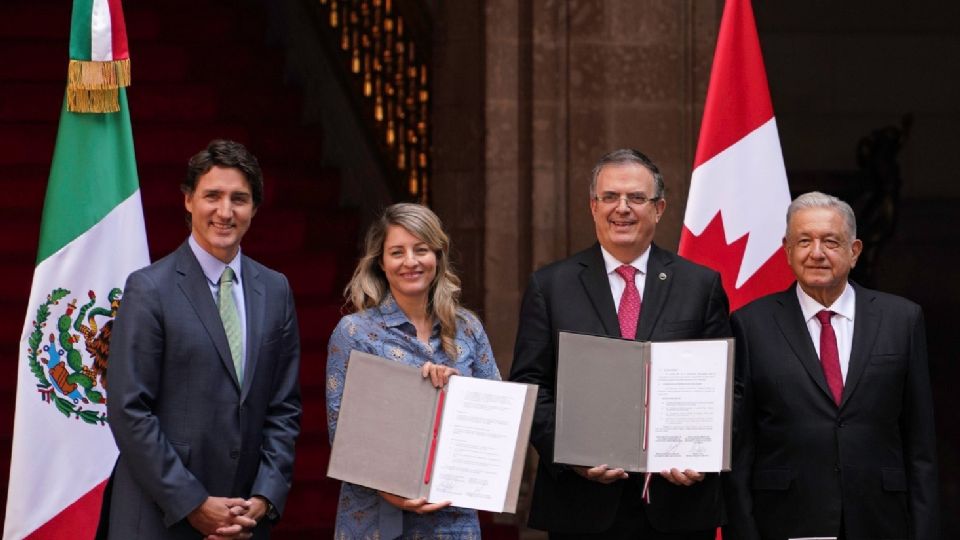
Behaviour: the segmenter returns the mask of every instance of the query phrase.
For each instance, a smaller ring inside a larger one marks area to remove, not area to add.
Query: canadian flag
[[[727,0],[722,17],[697,149],[679,250],[682,256],[719,271],[733,310],[761,296],[784,289],[794,279],[781,248],[790,196],[778,134],[753,13],[750,0]]]

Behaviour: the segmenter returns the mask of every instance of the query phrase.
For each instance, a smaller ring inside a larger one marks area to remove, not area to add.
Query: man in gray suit
[[[120,451],[105,501],[98,538],[123,539],[267,538],[270,524],[281,515],[290,485],[301,411],[298,376],[299,337],[292,293],[285,277],[241,254],[239,246],[263,198],[262,174],[256,158],[237,142],[216,140],[190,160],[186,180],[181,186],[191,228],[190,237],[175,252],[129,276],[114,327],[108,376],[110,425]]]

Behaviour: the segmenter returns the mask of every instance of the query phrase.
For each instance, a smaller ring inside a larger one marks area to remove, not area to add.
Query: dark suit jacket
[[[939,537],[938,483],[933,415],[923,317],[920,307],[902,298],[853,285],[856,296],[853,342],[848,371],[839,409],[833,401],[802,314],[794,285],[785,291],[758,300],[737,311],[731,319],[737,341],[734,458],[732,474],[727,477],[729,525],[724,531],[724,540],[758,539],[783,540],[789,537],[837,535],[842,523],[848,539],[895,539],[932,540]]]
[[[109,538],[120,540],[199,538],[184,518],[208,496],[245,497],[262,494],[282,513],[291,481],[295,440],[298,434],[301,409],[298,378],[299,338],[292,294],[285,277],[248,258],[241,259],[247,325],[245,374],[242,389],[238,383],[218,310],[200,266],[186,242],[176,252],[129,276],[113,331],[108,378],[108,415],[120,452],[111,481],[109,510]],[[265,538],[270,530],[264,519],[254,537]]]
[[[637,478],[606,485],[586,480],[568,468],[553,463],[555,408],[556,359],[558,332],[564,330],[620,337],[620,328],[599,244],[544,268],[532,275],[522,303],[510,380],[540,385],[531,438],[540,457],[529,523],[531,527],[568,534],[601,532],[611,527],[625,482],[636,482]],[[729,337],[728,302],[718,274],[658,248],[651,247],[636,340],[668,340]],[[645,510],[653,526],[663,531],[704,530],[719,525],[722,514],[719,479],[714,474],[692,487],[676,487],[655,475],[651,483],[651,503]]]

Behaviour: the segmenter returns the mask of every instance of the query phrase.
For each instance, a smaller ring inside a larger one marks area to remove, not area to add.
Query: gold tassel
[[[119,112],[119,88],[131,85],[130,63],[129,59],[108,62],[70,60],[68,70],[68,110],[72,112],[91,113]]]
[[[70,60],[68,71],[68,83],[71,88],[84,89],[112,89],[130,86],[131,77],[130,62],[128,58],[122,60],[105,62],[97,61],[86,61]]]
[[[117,88],[101,90],[91,90],[68,88],[67,97],[69,111],[79,113],[110,113],[119,112],[119,91]]]

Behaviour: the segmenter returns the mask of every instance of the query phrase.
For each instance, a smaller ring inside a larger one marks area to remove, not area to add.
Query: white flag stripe
[[[700,235],[717,213],[721,212],[728,244],[749,233],[747,244],[736,282],[736,288],[741,286],[781,247],[785,226],[784,215],[791,199],[774,117],[761,126],[698,167],[693,171],[684,224],[693,235]],[[771,227],[772,223],[784,223],[783,227]],[[730,185],[736,185],[737,189],[730,189]]]
[[[67,418],[52,404],[42,400],[37,388],[37,377],[31,372],[26,358],[29,336],[32,332],[37,310],[54,288],[69,288],[70,294],[54,306],[44,328],[44,345],[50,333],[56,334],[57,320],[63,306],[76,297],[79,306],[88,301],[88,290],[96,291],[99,305],[105,305],[107,295],[112,288],[122,288],[129,273],[148,264],[149,259],[139,190],[115,208],[97,224],[36,267],[20,348],[14,432],[4,540],[22,539],[109,477],[118,452],[108,426],[90,425],[76,418]]]
[[[112,40],[112,23],[108,0],[94,0],[92,9],[91,32],[91,59],[95,61],[113,61]]]

